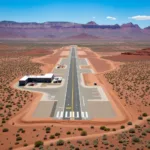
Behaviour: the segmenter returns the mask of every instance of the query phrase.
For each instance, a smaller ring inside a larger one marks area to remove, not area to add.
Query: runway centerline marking
[[[84,96],[82,96],[83,102],[83,106],[85,106]]]

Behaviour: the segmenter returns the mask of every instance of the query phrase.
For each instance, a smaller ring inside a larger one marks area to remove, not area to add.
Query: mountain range
[[[22,22],[22,23],[11,21],[1,21],[0,24],[0,38],[38,38],[59,39],[64,39],[71,40],[78,39],[89,40],[87,39],[94,40],[106,39],[113,40],[150,40],[150,26],[143,29],[140,28],[137,24],[129,23],[124,24],[120,25],[117,24],[113,25],[100,25],[96,23],[93,21],[91,21],[86,24],[82,24],[70,22],[46,22],[42,23],[30,22]]]

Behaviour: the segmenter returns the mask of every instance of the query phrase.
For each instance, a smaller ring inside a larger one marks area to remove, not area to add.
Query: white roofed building
[[[49,83],[53,80],[54,76],[54,74],[50,73],[49,74],[41,75],[38,76],[32,75],[22,77],[19,81],[19,86],[24,86],[29,82],[35,82],[40,83],[38,82],[45,83]]]

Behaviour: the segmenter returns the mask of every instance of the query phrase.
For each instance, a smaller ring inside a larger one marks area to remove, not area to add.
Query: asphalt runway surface
[[[72,119],[73,120],[79,120],[83,119],[81,118],[80,101],[79,96],[78,79],[77,73],[76,58],[77,58],[76,49],[75,47],[72,47],[71,52],[70,64],[69,69],[69,73],[67,89],[65,105],[63,119],[68,120]]]

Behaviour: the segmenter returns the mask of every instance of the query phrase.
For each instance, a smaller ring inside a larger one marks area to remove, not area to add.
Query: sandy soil
[[[78,51],[77,55],[78,53],[78,56],[82,56],[87,55],[85,51]]]
[[[82,70],[83,69],[90,69],[92,67],[90,66],[80,66]]]
[[[93,86],[95,82],[96,83],[98,83],[96,84],[100,86],[100,84],[101,82],[97,79],[96,74],[83,74],[84,82],[86,86]]]
[[[47,73],[52,71],[52,70],[56,65],[56,64],[59,60],[60,59],[60,55],[61,51],[55,50],[52,54],[40,57],[33,58],[31,61],[35,63],[38,63],[43,65],[39,68],[41,69],[43,73]]]
[[[126,62],[130,62],[142,60],[145,61],[146,60],[150,60],[150,56],[145,56],[131,55],[118,55],[114,56],[105,56],[102,58],[108,59],[113,61]]]
[[[102,57],[107,56],[113,56],[120,55],[122,53],[120,52],[100,52],[96,53],[98,54]]]
[[[101,60],[97,58],[88,58],[88,59],[94,68],[95,68],[96,72],[103,72],[111,69],[111,65],[104,60]]]
[[[62,51],[60,54],[61,57],[68,57],[69,53],[69,51]]]

